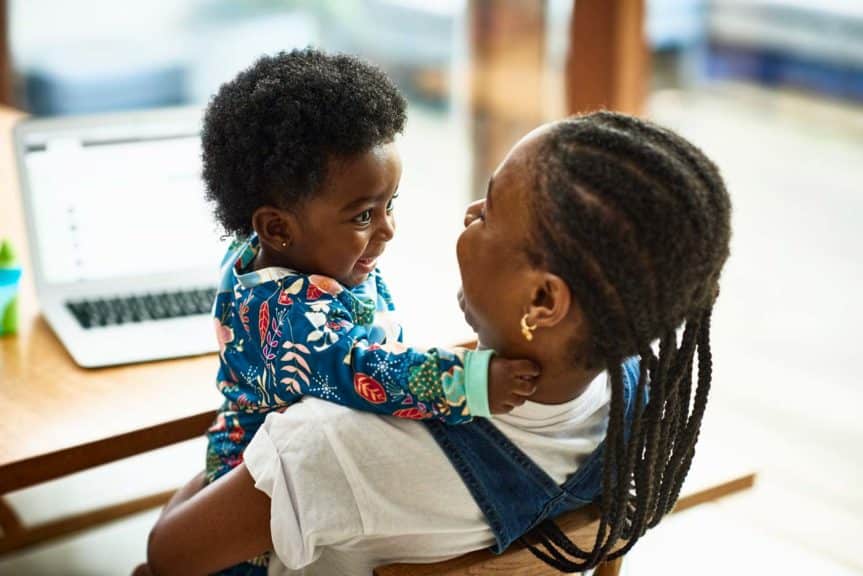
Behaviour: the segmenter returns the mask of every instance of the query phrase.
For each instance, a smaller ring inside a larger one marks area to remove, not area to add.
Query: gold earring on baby
[[[283,241],[282,240],[281,245],[283,248],[287,247],[287,242]]]
[[[521,326],[521,330],[525,340],[529,342],[533,340],[533,331],[538,327],[535,325],[530,325],[527,323],[528,315],[529,314],[525,313],[520,322]]]

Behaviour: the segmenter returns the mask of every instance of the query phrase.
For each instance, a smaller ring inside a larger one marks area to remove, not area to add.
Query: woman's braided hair
[[[656,525],[675,504],[693,456],[711,381],[710,322],[721,270],[730,250],[730,201],[716,166],[697,148],[673,132],[638,118],[603,111],[558,122],[542,141],[534,163],[535,189],[531,211],[538,230],[529,256],[566,280],[590,327],[589,348],[575,346],[579,362],[608,368],[612,388],[609,421],[605,443],[599,529],[592,550],[583,550],[570,541],[552,519],[542,522],[524,541],[536,556],[563,572],[581,571],[626,553],[647,529]],[[622,360],[633,355],[640,356],[640,372],[631,427],[625,437]],[[697,353],[697,383],[692,400],[693,360]],[[626,541],[619,550],[611,552],[620,539]],[[682,336],[678,344],[677,329],[683,324]],[[651,346],[658,341],[658,355]]]

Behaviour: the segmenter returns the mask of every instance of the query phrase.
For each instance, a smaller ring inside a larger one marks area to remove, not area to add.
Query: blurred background
[[[855,365],[863,286],[863,1],[853,0],[646,0],[641,11],[613,14],[616,52],[603,52],[605,29],[570,0],[123,0],[0,0],[5,12],[9,73],[0,88],[5,102],[35,115],[65,115],[181,105],[204,105],[218,87],[262,54],[310,45],[360,55],[385,68],[409,98],[408,127],[401,141],[405,167],[398,210],[399,230],[386,259],[406,264],[387,272],[413,342],[455,342],[469,335],[453,299],[459,283],[453,249],[465,203],[482,193],[489,174],[518,137],[545,120],[602,106],[645,115],[682,133],[704,149],[724,173],[734,204],[734,240],[714,324],[714,389],[704,428],[759,471],[754,490],[671,517],[642,540],[625,562],[630,574],[863,574],[863,560],[857,540],[863,532],[863,426],[859,413],[863,395]],[[26,522],[37,522],[149,491],[176,487],[202,467],[203,443],[194,441],[10,494],[9,500]],[[63,540],[0,557],[0,574],[123,574],[144,558],[146,535],[158,512],[151,511]],[[428,307],[428,276],[434,275],[440,309]]]

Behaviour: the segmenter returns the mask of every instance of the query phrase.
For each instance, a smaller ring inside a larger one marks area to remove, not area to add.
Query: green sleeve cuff
[[[489,364],[494,351],[490,349],[483,350],[470,350],[466,351],[464,359],[466,403],[471,415],[487,418],[491,416],[488,397],[488,380]]]

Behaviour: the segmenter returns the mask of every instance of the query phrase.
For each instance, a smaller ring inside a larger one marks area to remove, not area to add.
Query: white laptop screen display
[[[137,276],[211,267],[217,268],[226,244],[219,239],[219,229],[205,200],[201,177],[200,140],[197,134],[143,139],[89,141],[65,137],[27,146],[25,159],[44,280],[52,284]]]

